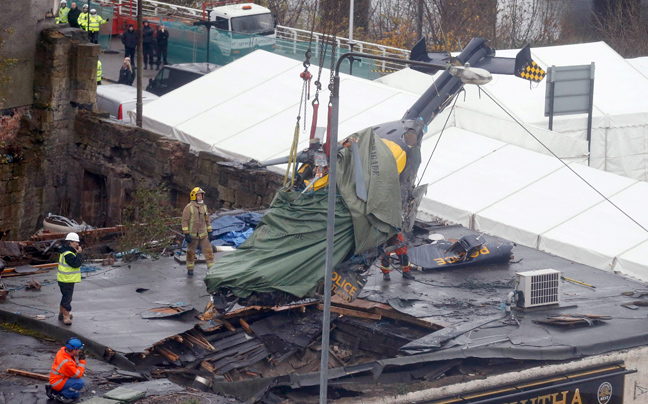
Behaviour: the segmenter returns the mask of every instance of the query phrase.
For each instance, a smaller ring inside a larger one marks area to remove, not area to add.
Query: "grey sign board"
[[[545,107],[544,116],[566,115],[584,113],[589,113],[591,109],[591,99],[593,95],[594,75],[595,64],[590,65],[557,67],[553,66],[548,69],[546,90]]]

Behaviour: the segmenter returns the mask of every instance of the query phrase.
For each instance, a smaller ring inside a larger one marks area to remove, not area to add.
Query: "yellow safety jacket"
[[[87,32],[88,28],[88,23],[89,13],[87,12],[81,12],[81,13],[78,18],[77,22],[78,22],[80,28],[86,30]]]
[[[69,254],[76,256],[76,254],[71,251],[66,251],[60,255],[59,259],[58,268],[57,281],[64,283],[76,283],[81,282],[81,268],[76,268],[69,266],[65,260],[65,256]]]
[[[199,204],[195,201],[191,201],[185,208],[182,215],[182,230],[184,234],[189,234],[193,237],[202,238],[206,237],[208,232],[213,231],[209,219],[209,215],[205,204]]]
[[[56,19],[56,24],[63,23],[68,23],[68,14],[70,10],[70,9],[66,7],[67,8],[60,8],[59,11],[58,16]]]
[[[102,64],[100,60],[98,60],[97,69],[97,82],[100,83],[102,78]]]
[[[105,24],[107,21],[102,18],[101,16],[97,15],[89,15],[89,20],[88,18],[89,24],[89,31],[91,32],[95,32],[99,31],[100,27],[101,24]]]

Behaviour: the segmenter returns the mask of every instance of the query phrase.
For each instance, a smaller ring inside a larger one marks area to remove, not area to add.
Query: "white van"
[[[216,30],[210,30],[210,40],[218,45],[216,51],[226,57],[239,57],[258,49],[271,51],[276,47],[275,19],[271,12],[268,8],[252,3],[242,3],[238,1],[224,1],[217,4],[226,4],[210,9],[210,19],[216,23]]]
[[[127,112],[136,108],[137,94],[137,88],[123,84],[112,84],[106,85],[102,84],[101,86],[97,86],[97,109],[108,112],[112,118],[125,123],[131,123],[130,117],[129,119]],[[159,98],[158,96],[146,91],[142,91],[142,102],[145,104]]]

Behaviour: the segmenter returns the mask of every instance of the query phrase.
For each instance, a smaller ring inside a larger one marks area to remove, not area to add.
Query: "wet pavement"
[[[124,48],[121,42],[121,39],[117,37],[112,37],[109,51],[100,52],[99,59],[102,64],[102,85],[116,83],[119,78],[119,72],[122,66],[124,58]],[[154,78],[158,72],[155,68],[150,68],[142,71],[143,81],[143,89],[145,89],[149,82],[149,79]],[[135,87],[136,83],[136,79],[133,84]]]
[[[67,327],[57,319],[61,294],[55,281],[57,268],[33,277],[43,284],[42,291],[32,291],[23,289],[12,291],[6,303],[0,305],[0,311],[10,316],[26,318],[36,325],[47,327],[42,331],[50,335],[58,330],[57,338],[63,340],[69,335],[78,335],[96,342],[95,350],[102,352],[102,347],[107,347],[124,354],[144,351],[158,341],[193,328],[198,322],[196,315],[203,310],[209,300],[203,281],[207,269],[205,264],[196,264],[196,277],[187,278],[185,266],[170,257],[162,257],[156,260],[146,259],[131,263],[116,262],[116,266],[96,267],[98,271],[85,273],[82,282],[76,285],[72,302],[73,324]],[[140,314],[150,309],[171,304],[195,309],[178,316],[161,319],[143,320]],[[2,279],[9,289],[19,287],[30,280],[33,276],[21,276]]]

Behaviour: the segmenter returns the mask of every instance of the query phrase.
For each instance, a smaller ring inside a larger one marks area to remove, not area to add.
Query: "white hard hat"
[[[67,4],[67,1],[65,0],[61,0],[60,4]]]
[[[92,9],[91,8],[90,13],[95,14],[96,14],[96,9]]]
[[[85,4],[83,6],[84,9],[88,8],[88,6],[89,5]]]
[[[80,240],[78,234],[74,232],[70,232],[72,233],[68,233],[65,239],[67,241],[71,241],[80,242]]]

